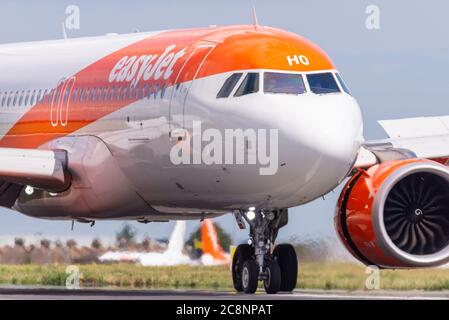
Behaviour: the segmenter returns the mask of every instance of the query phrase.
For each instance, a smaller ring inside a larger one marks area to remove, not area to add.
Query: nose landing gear
[[[248,244],[242,244],[238,246],[234,254],[232,265],[232,275],[234,287],[238,292],[253,293],[257,290],[258,285],[258,281],[263,281],[266,293],[274,294],[280,291],[291,291],[295,288],[296,284],[298,268],[296,254],[292,245],[288,244],[282,244],[274,247],[274,245],[279,229],[288,223],[288,214],[286,209],[282,210],[266,210],[250,211],[246,213],[242,212],[236,214],[237,223],[242,226],[242,218],[246,220],[250,227],[250,232]]]

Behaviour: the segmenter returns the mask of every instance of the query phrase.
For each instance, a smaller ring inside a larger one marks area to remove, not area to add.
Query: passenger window
[[[109,87],[106,87],[104,91],[103,101],[106,102],[108,101],[109,91]]]
[[[298,74],[279,73],[271,72],[264,72],[264,92],[267,93],[295,94],[296,95],[305,93],[306,91],[302,75]]]
[[[126,100],[127,96],[127,94],[129,87],[125,87],[123,90],[122,99],[124,101]]]
[[[87,104],[89,101],[90,93],[90,89],[89,86],[86,90],[86,92],[84,100]]]
[[[22,104],[25,93],[23,90],[20,94],[19,103],[18,101],[18,106],[22,106]]]
[[[25,106],[29,105],[31,96],[31,90],[28,90],[26,93],[24,103]]]
[[[40,103],[42,100],[42,89],[40,89],[37,94],[37,103]]]
[[[115,94],[114,96],[115,90],[115,86],[112,86],[110,92],[110,100],[111,102],[114,100]]]
[[[18,98],[19,92],[17,91],[14,96],[13,102],[13,106],[17,106],[16,105]]]
[[[4,92],[3,95],[1,102],[1,106],[4,107],[5,105],[6,98],[7,96],[7,92]]]
[[[259,74],[257,73],[248,73],[242,82],[234,95],[235,97],[239,97],[245,95],[258,92],[259,88]]]
[[[11,104],[13,98],[14,92],[11,91],[9,94],[7,101],[7,106],[9,107]]]
[[[341,87],[347,94],[351,95],[351,94],[346,84],[339,73],[337,73],[335,74],[339,82]]]
[[[34,105],[35,103],[36,94],[36,90],[33,90],[33,92],[31,98],[31,105]]]
[[[148,95],[148,99],[150,99],[153,91],[153,84],[150,84],[149,87]]]
[[[166,88],[166,84],[164,83],[161,88],[161,94],[160,96],[162,100],[165,94]]]
[[[159,89],[159,83],[155,86],[154,97],[156,99]]]
[[[139,99],[139,95],[141,92],[141,85],[140,83],[138,87],[136,87],[135,95],[135,99]]]
[[[116,100],[118,101],[121,95],[121,92],[122,88],[120,85],[117,90]]]
[[[83,101],[84,92],[84,88],[80,88],[79,97],[79,103],[82,103]]]
[[[229,97],[229,96],[239,80],[241,79],[242,73],[235,73],[226,79],[223,85],[217,95],[217,98],[224,98]]]
[[[10,95],[9,92],[5,92],[5,94],[3,106],[8,106],[8,100]]]
[[[143,86],[142,95],[142,99],[146,97],[146,93],[147,85],[146,82]]]
[[[26,90],[24,94],[24,98],[23,105],[25,106],[29,105],[28,104],[30,92],[29,90],[27,92]]]
[[[66,88],[64,93],[64,97],[63,102],[66,103],[68,102],[70,92],[69,88]]]
[[[97,100],[100,104],[101,103],[103,95],[103,89],[101,86],[98,90],[97,95]]]
[[[135,86],[130,86],[130,87],[129,93],[128,100],[132,100],[133,99],[133,95],[135,88]]]
[[[75,88],[73,92],[72,101],[74,103],[76,103],[77,99],[77,95],[78,95],[79,88]]]
[[[340,91],[334,77],[332,73],[320,73],[318,74],[308,74],[307,77],[311,91],[316,94],[321,94],[336,93],[340,92]]]
[[[95,103],[97,89],[95,86],[92,91],[91,99],[92,103]]]

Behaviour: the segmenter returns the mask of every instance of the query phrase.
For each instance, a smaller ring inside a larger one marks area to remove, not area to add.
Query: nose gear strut
[[[272,210],[259,209],[246,212],[242,211],[235,213],[236,220],[241,228],[242,217],[247,222],[250,227],[250,231],[248,244],[239,245],[236,250],[233,258],[232,269],[234,286],[237,291],[243,291],[246,293],[253,293],[257,290],[257,281],[264,281],[264,286],[267,293],[276,293],[281,289],[287,291],[293,290],[296,284],[297,272],[297,260],[295,252],[292,245],[283,245],[283,250],[275,250],[274,244],[278,234],[279,229],[287,224],[288,220],[288,209]]]

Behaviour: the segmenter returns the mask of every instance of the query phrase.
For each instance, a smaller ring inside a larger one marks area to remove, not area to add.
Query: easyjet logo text
[[[162,54],[153,54],[137,56],[125,56],[119,60],[113,68],[109,76],[109,82],[131,82],[130,85],[133,86],[143,79],[144,81],[161,79],[166,80],[173,74],[175,64],[181,57],[185,55],[187,47],[175,52],[176,45],[171,45],[166,48]]]

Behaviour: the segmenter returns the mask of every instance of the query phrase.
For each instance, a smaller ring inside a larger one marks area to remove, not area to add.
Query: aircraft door
[[[190,54],[182,66],[175,80],[171,93],[169,108],[170,140],[175,141],[183,140],[186,136],[184,117],[186,100],[190,90],[204,63],[207,58],[217,45],[215,43],[206,42],[196,45],[195,49]]]

